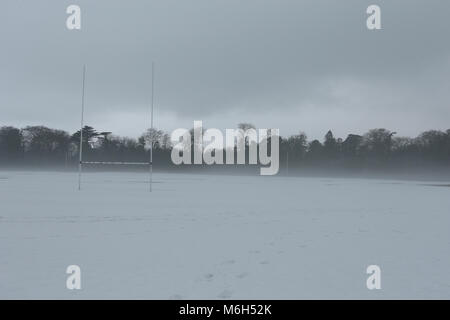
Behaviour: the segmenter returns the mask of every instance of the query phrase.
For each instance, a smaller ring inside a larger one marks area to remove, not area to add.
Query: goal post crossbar
[[[149,165],[152,163],[148,162],[126,162],[108,161],[84,161],[80,162],[83,164],[102,165]]]

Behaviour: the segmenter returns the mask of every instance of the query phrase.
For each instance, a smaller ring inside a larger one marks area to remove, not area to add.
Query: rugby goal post
[[[86,69],[86,65],[83,66],[82,85],[81,110],[80,132],[79,153],[78,176],[78,190],[81,191],[82,174],[83,164],[86,165],[140,165],[149,166],[149,191],[152,192],[153,158],[153,138],[152,134],[149,135],[150,141],[150,156],[148,162],[133,162],[101,161],[83,161],[83,137],[84,117],[84,113],[85,91]],[[153,118],[154,96],[154,62],[152,62],[151,79],[151,92],[150,115],[151,133],[153,130]]]

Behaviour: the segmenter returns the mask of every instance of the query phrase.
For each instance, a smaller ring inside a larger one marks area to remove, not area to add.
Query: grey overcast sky
[[[151,60],[156,62],[155,105],[155,126],[170,131],[179,127],[193,127],[193,120],[203,120],[203,127],[234,128],[238,122],[250,122],[261,128],[279,128],[282,136],[304,131],[311,138],[322,138],[328,129],[343,139],[349,133],[365,133],[368,129],[382,127],[397,131],[400,136],[414,136],[427,129],[450,129],[450,18],[450,1],[444,0],[370,0],[188,0],[70,0],[3,0],[0,5],[0,125],[44,125],[73,132],[79,128],[82,64],[87,64],[86,97],[86,124],[121,135],[137,137],[149,126],[149,108],[151,81]],[[81,7],[82,27],[78,32],[66,29],[66,7],[74,3]],[[382,30],[370,31],[366,28],[366,9],[371,3],[381,6]]]

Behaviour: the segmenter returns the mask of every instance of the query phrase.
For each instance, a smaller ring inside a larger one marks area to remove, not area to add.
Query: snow
[[[117,299],[303,299],[324,298],[359,299],[424,298],[450,299],[450,187],[438,187],[444,183],[430,182],[324,178],[202,175],[155,173],[154,192],[148,192],[148,173],[87,173],[83,175],[83,191],[77,191],[77,173],[0,171],[0,298]],[[66,267],[73,264],[81,266],[82,290],[66,289]],[[366,285],[366,267],[373,264],[381,266],[381,290],[367,290]]]

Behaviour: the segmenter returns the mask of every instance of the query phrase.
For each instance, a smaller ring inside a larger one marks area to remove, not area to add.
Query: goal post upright
[[[150,122],[151,122],[149,139],[150,137],[150,163],[149,161],[150,169],[150,174],[149,189],[151,193],[152,191],[152,184],[153,164],[153,117],[154,97],[154,63],[152,60],[151,83],[151,114],[151,118]]]
[[[86,65],[83,65],[83,69],[82,88],[81,111],[80,133],[79,156],[78,175],[78,190],[81,190],[81,185],[82,165],[82,158],[83,138],[83,133],[84,111],[84,105],[85,87],[85,83]]]

